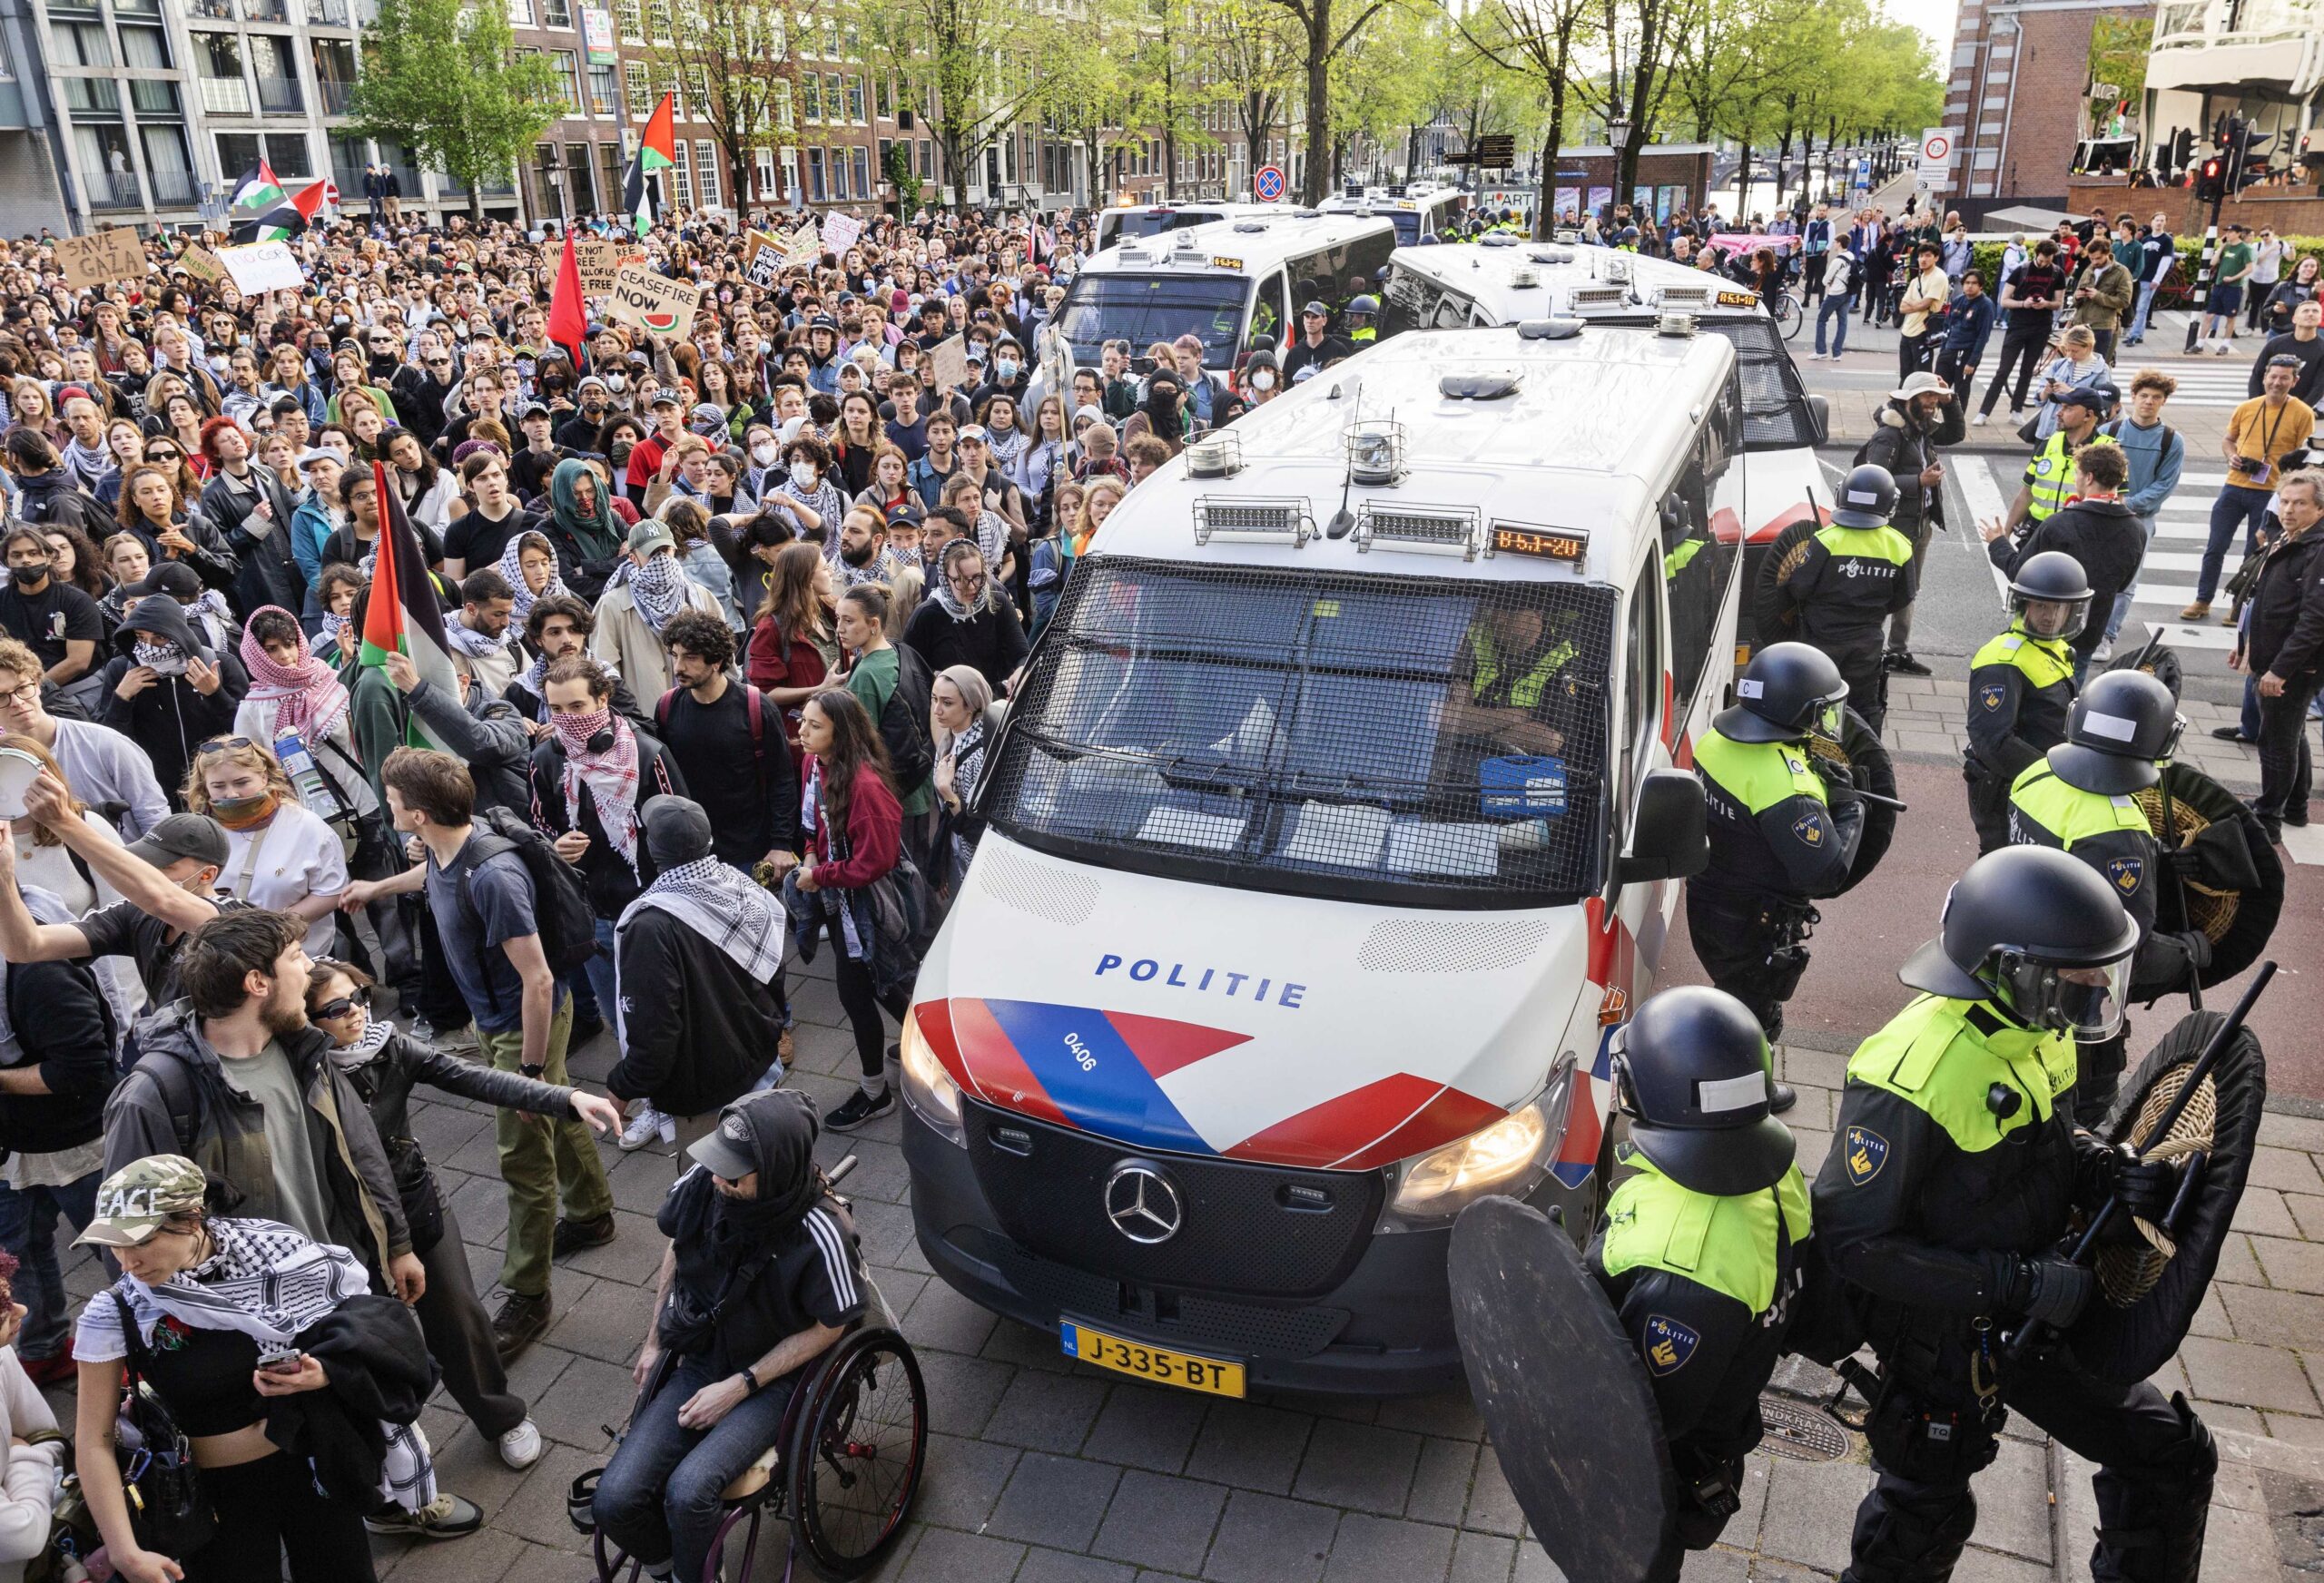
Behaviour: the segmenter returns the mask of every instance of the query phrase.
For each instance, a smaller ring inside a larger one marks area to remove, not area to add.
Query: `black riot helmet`
[[[2012,624],[2036,638],[2051,641],[2070,641],[2083,632],[2094,595],[2081,563],[2063,552],[2047,551],[2030,556],[2018,566],[2010,585],[2009,602]]]
[[[2112,796],[2133,792],[2154,785],[2160,777],[2159,762],[2172,757],[2184,725],[2169,688],[2157,677],[2136,671],[2102,673],[2077,698],[2069,715],[2066,742],[2050,750],[2047,763],[2060,780],[2082,791]]]
[[[2059,850],[2014,845],[1980,857],[1949,890],[1938,935],[1910,956],[1897,976],[1907,987],[1951,998],[1996,1002],[2024,1026],[2070,1033],[2083,1042],[2098,1042],[2121,1030],[2129,964],[2139,933],[2111,885],[2093,869]]]
[[[1610,1050],[1619,1105],[1631,1119],[1630,1140],[1653,1165],[1686,1188],[1719,1196],[1753,1193],[1772,1186],[1794,1163],[1795,1146],[1790,1130],[1770,1114],[1767,1039],[1758,1023],[1738,999],[1718,989],[1691,986],[1667,989],[1649,998],[1615,1035]]]
[[[1837,738],[1840,710],[1850,691],[1833,659],[1804,642],[1773,644],[1756,652],[1736,685],[1737,704],[1721,712],[1713,721],[1714,728],[1732,741],[1746,742],[1797,742],[1813,732]]]
[[[1840,487],[1831,521],[1837,526],[1853,528],[1872,528],[1887,525],[1896,507],[1898,489],[1892,473],[1875,463],[1856,467]]]
[[[1369,294],[1361,294],[1352,299],[1348,303],[1345,310],[1350,318],[1376,318],[1381,310],[1378,298]]]

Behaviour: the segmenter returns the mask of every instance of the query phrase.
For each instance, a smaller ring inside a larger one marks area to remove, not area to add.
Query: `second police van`
[[[1487,1192],[1557,1208],[1585,1236],[1606,1191],[1610,1036],[1654,983],[1682,878],[1704,860],[1703,801],[1687,765],[1730,680],[1745,503],[1737,356],[1722,337],[1562,322],[1388,340],[1200,439],[1125,498],[1082,558],[1029,664],[978,789],[986,833],[921,972],[901,1047],[905,1145],[918,1244],[940,1278],[987,1307],[1047,1331],[1068,1355],[1175,1386],[1228,1396],[1264,1387],[1379,1393],[1443,1388],[1461,1375],[1444,1271],[1452,1217]]]
[[[1459,189],[1420,183],[1408,187],[1350,193],[1325,199],[1318,207],[1324,212],[1361,213],[1386,217],[1393,226],[1399,246],[1415,246],[1423,235],[1441,236],[1471,208],[1472,195]]]
[[[1737,351],[1742,405],[1742,457],[1752,509],[1743,532],[1752,555],[1746,586],[1757,574],[1758,553],[1793,523],[1827,521],[1832,498],[1815,450],[1828,432],[1825,398],[1807,392],[1776,326],[1755,292],[1717,274],[1663,260],[1604,248],[1531,241],[1502,234],[1470,244],[1399,248],[1384,294],[1383,339],[1408,329],[1515,323],[1552,314],[1572,315],[1595,324],[1651,325],[1665,310],[1692,314],[1702,331],[1730,340]],[[1742,635],[1750,638],[1748,600]]]

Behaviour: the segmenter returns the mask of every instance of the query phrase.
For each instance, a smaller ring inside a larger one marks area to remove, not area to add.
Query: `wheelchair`
[[[771,1516],[790,1524],[789,1547],[780,1578],[789,1583],[802,1556],[817,1576],[841,1583],[868,1572],[900,1532],[918,1490],[926,1445],[926,1394],[920,1364],[883,1296],[867,1274],[867,1314],[805,1369],[789,1399],[777,1437],[723,1492],[721,1519],[701,1578],[677,1583],[751,1583],[765,1520]],[[567,1491],[567,1517],[589,1541],[599,1583],[640,1583],[644,1564],[615,1549],[596,1527],[592,1508],[603,1466],[576,1477]],[[677,1361],[666,1352],[633,1404],[633,1416],[660,1390]],[[834,1185],[857,1164],[849,1155],[828,1175]],[[728,1571],[725,1558],[739,1546],[739,1568]]]

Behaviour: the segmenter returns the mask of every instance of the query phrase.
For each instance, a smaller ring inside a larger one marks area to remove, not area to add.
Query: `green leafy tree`
[[[350,134],[409,145],[422,163],[444,172],[466,188],[471,219],[482,220],[481,185],[488,181],[512,178],[518,162],[544,130],[566,113],[563,85],[553,64],[539,54],[517,57],[505,7],[491,4],[471,5],[461,0],[380,0],[377,20],[365,33],[363,63],[351,93]]]
[[[895,188],[898,193],[900,216],[909,219],[919,211],[921,183],[912,165],[911,143],[903,141],[891,143],[883,157],[882,171],[885,177]]]
[[[1449,12],[1464,44],[1479,64],[1531,86],[1543,104],[1540,162],[1543,190],[1535,209],[1535,235],[1545,238],[1552,228],[1555,175],[1570,111],[1576,102],[1577,52],[1589,47],[1595,37],[1600,10],[1593,0],[1484,0],[1484,4]]]
[[[1376,18],[1397,5],[1398,0],[1262,0],[1285,11],[1300,37],[1300,63],[1304,76],[1306,162],[1300,196],[1307,204],[1320,202],[1328,189],[1332,152],[1337,146],[1331,122],[1334,107],[1333,75],[1335,64]],[[1362,67],[1344,67],[1344,75]],[[1344,101],[1348,93],[1344,85],[1340,98]]]
[[[737,213],[747,213],[752,199],[752,152],[777,130],[784,84],[795,74],[781,0],[675,0],[670,8],[671,37],[646,51],[657,80],[675,79],[689,112],[710,127],[727,162],[729,179],[725,191],[734,194]],[[759,192],[760,202],[772,195]]]
[[[2133,106],[2143,103],[2143,90],[2154,25],[2154,17],[2100,15],[2093,22],[2090,50],[2091,84],[2108,84],[2117,90],[2113,99],[2093,106],[2093,115],[2111,115],[2113,102],[2127,99]],[[2103,132],[2102,124],[2093,126],[2093,136]]]
[[[1393,7],[1378,16],[1334,57],[1330,72],[1332,141],[1328,146],[1328,172],[1334,184],[1346,175],[1349,153],[1359,135],[1375,144],[1402,143],[1407,128],[1431,107],[1437,76],[1431,67],[1443,49],[1431,15],[1416,8]],[[1309,170],[1311,182],[1319,158],[1311,146]]]
[[[1111,200],[1107,176],[1107,155],[1128,138],[1124,130],[1133,119],[1133,85],[1125,64],[1144,7],[1141,0],[1085,0],[1072,25],[1078,47],[1054,52],[1042,75],[1039,106],[1046,123],[1085,154],[1092,205],[1102,207]]]
[[[1130,93],[1129,124],[1147,129],[1161,141],[1166,199],[1177,200],[1179,154],[1187,149],[1206,150],[1216,144],[1200,120],[1204,110],[1226,91],[1205,84],[1197,46],[1200,39],[1199,0],[1149,0],[1138,9],[1141,22],[1130,34],[1130,46],[1122,68]]]
[[[1285,121],[1301,71],[1302,35],[1291,25],[1286,13],[1270,0],[1217,0],[1207,8],[1203,48],[1214,77],[1221,84],[1246,152],[1246,170],[1253,174],[1267,163],[1266,146],[1278,123]]]

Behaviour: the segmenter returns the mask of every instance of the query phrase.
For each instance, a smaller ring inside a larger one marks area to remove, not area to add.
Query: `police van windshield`
[[[1140,239],[1206,223],[1220,217],[1216,211],[1164,209],[1135,211],[1103,218],[1098,243],[1101,249],[1123,241]]]
[[[1059,322],[1079,366],[1095,366],[1108,339],[1127,339],[1135,356],[1143,357],[1150,343],[1173,341],[1190,332],[1204,342],[1206,365],[1222,366],[1230,362],[1236,349],[1252,282],[1240,275],[1159,276],[1083,271],[1076,280],[1060,309]]]
[[[1423,230],[1423,215],[1417,211],[1396,211],[1391,212],[1389,217],[1394,228],[1398,246],[1416,245]]]
[[[1254,569],[1101,556],[1078,569],[1012,711],[984,811],[995,825],[1030,846],[1093,863],[1244,888],[1403,905],[1477,909],[1558,904],[1593,892],[1600,881],[1606,669],[1615,598],[1604,586]]]

